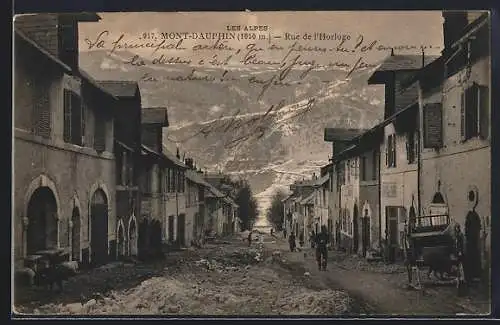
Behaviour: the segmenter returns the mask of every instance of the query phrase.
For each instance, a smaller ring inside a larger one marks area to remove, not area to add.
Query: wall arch
[[[75,192],[71,200],[71,215],[68,220],[69,228],[69,242],[70,252],[71,252],[70,256],[72,260],[76,259],[81,261],[81,256],[82,242],[82,210],[80,201],[76,192]],[[74,211],[76,210],[78,214],[78,224],[75,224],[74,220]],[[77,243],[75,242],[74,233],[77,230],[78,234]],[[79,255],[75,256],[76,250],[77,250]],[[75,251],[75,244],[77,244],[77,248]],[[78,226],[78,230],[73,229]]]
[[[44,187],[48,187],[52,192],[54,196],[56,202],[57,208],[56,217],[59,222],[62,214],[61,211],[61,205],[59,196],[55,182],[46,174],[41,174],[32,180],[28,186],[24,198],[24,216],[27,217],[28,215],[28,206],[31,198],[35,191],[39,188]]]
[[[134,214],[132,214],[129,219],[128,223],[126,240],[128,245],[128,254],[132,256],[134,256],[138,254],[138,226],[136,218]]]

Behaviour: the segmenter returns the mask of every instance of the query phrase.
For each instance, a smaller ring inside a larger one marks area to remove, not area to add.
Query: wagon
[[[458,287],[461,282],[459,280],[463,278],[463,271],[462,261],[457,257],[463,255],[461,247],[457,247],[457,234],[455,230],[455,223],[451,222],[449,215],[430,215],[426,216],[420,216],[416,217],[415,223],[410,232],[409,237],[412,242],[414,256],[416,265],[420,267],[429,267],[440,272],[440,279],[443,280],[442,274],[445,273],[456,281]]]

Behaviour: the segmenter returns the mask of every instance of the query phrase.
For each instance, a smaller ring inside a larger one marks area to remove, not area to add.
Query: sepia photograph
[[[488,316],[491,312],[491,21],[490,11],[245,11],[235,12],[36,12],[13,16],[12,187],[12,317],[97,316],[162,317],[343,317]]]

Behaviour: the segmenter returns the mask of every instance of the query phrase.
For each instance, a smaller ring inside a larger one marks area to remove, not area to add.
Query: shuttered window
[[[387,138],[386,151],[386,166],[389,167],[396,167],[396,137],[393,133],[393,135],[389,135]]]
[[[406,134],[407,139],[406,144],[407,160],[408,164],[412,164],[416,162],[417,151],[416,132],[411,131]]]
[[[81,146],[83,145],[83,138],[85,126],[84,106],[82,103],[81,99],[78,95],[71,92],[70,90],[64,89],[64,116],[63,137],[65,142],[70,143]]]
[[[377,180],[378,176],[378,155],[376,150],[373,151],[372,162],[372,180]]]
[[[95,117],[94,141],[94,145],[93,143],[94,149],[98,152],[102,152],[106,150],[106,121],[103,116],[96,114]]]
[[[40,82],[34,84],[33,91],[34,96],[33,101],[33,133],[46,138],[50,138],[51,130],[51,114],[49,92],[49,87],[44,87],[44,83]]]
[[[461,138],[463,142],[474,137],[480,137],[486,140],[489,136],[489,92],[489,88],[485,86],[481,86],[475,83],[471,87],[467,88],[461,95]]]
[[[423,136],[424,142],[423,144],[425,148],[442,148],[442,103],[431,103],[424,105],[423,110],[424,132]]]

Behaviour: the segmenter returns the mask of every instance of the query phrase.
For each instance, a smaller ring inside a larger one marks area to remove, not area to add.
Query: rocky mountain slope
[[[103,51],[81,52],[80,61],[82,68],[97,79],[140,80],[143,107],[166,106],[169,111],[170,127],[165,130],[164,145],[172,151],[178,145],[182,154],[194,158],[196,165],[210,171],[221,171],[237,176],[247,177],[259,199],[260,207],[263,214],[275,189],[285,187],[298,178],[308,177],[321,166],[327,163],[331,152],[331,144],[323,141],[324,127],[343,126],[367,128],[375,124],[382,117],[383,97],[383,87],[369,86],[366,81],[374,68],[356,71],[346,79],[346,70],[312,70],[302,79],[298,78],[303,71],[295,70],[290,73],[289,80],[298,80],[287,85],[272,85],[260,99],[262,85],[258,80],[266,80],[276,74],[276,69],[266,66],[213,68],[195,67],[179,64],[169,64],[136,66],[123,63],[134,55],[127,52],[116,52],[110,55]]]

